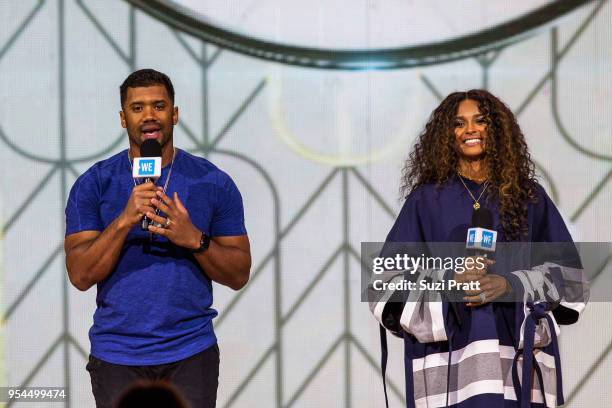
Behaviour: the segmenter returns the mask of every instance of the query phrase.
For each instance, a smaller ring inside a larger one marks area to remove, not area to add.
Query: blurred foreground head
[[[141,380],[134,383],[126,389],[117,402],[116,408],[139,408],[143,407],[154,408],[188,408],[187,403],[181,395],[177,388],[170,383],[165,381],[151,381]]]

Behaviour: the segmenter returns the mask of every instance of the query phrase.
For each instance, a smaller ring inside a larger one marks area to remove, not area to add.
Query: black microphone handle
[[[467,254],[468,256],[488,258],[490,253],[486,251],[479,249],[474,249],[476,248],[472,249],[467,249]]]
[[[149,218],[145,215],[143,217],[141,221],[141,229],[144,231],[148,231],[148,227],[150,223],[150,222]],[[151,180],[150,178],[146,178],[145,181],[145,183],[150,182]]]

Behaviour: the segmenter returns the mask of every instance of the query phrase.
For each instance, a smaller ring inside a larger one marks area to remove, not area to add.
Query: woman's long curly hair
[[[534,166],[523,135],[514,115],[507,106],[492,94],[484,90],[472,90],[465,92],[457,92],[449,94],[434,111],[405,163],[402,173],[401,195],[406,196],[417,187],[430,183],[440,185],[457,174],[459,158],[455,143],[454,124],[459,104],[466,99],[477,101],[480,112],[485,116],[487,135],[485,144],[484,165],[488,171],[489,191],[488,199],[495,198],[499,199],[499,209],[502,226],[506,239],[515,240],[528,231],[528,204],[536,201],[536,184]]]

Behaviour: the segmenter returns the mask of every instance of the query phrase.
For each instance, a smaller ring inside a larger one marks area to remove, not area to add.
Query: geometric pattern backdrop
[[[84,369],[89,348],[87,335],[95,306],[95,289],[80,293],[69,284],[63,261],[64,209],[69,189],[78,176],[95,162],[127,147],[127,136],[119,126],[119,85],[130,71],[148,66],[167,73],[174,83],[181,118],[175,130],[175,146],[210,159],[233,177],[242,193],[253,256],[252,280],[238,293],[214,284],[215,307],[221,312],[214,323],[221,349],[219,407],[273,406],[278,407],[380,407],[383,398],[379,370],[378,327],[360,297],[359,242],[383,240],[401,205],[398,191],[401,166],[414,139],[437,103],[450,91],[482,87],[499,95],[518,116],[545,188],[559,207],[576,241],[611,241],[612,116],[610,111],[612,46],[612,3],[594,0],[519,40],[454,61],[383,71],[322,70],[273,62],[226,50],[181,32],[153,18],[124,1],[26,0],[0,3],[0,84],[3,106],[0,110],[0,316],[0,386],[67,386],[66,408],[93,406],[88,374]],[[612,372],[612,329],[608,326],[610,303],[591,303],[579,324],[562,329],[561,343],[566,399],[568,407],[612,407],[612,394],[606,384]],[[389,379],[392,407],[404,402],[401,343],[391,340]],[[610,258],[600,266],[594,286],[609,287]]]

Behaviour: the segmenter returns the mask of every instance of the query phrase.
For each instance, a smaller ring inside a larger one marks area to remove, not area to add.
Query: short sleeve
[[[246,230],[244,220],[244,212],[242,198],[240,193],[237,187],[231,178],[227,174],[222,173],[211,224],[211,229],[210,234],[212,237],[219,236],[231,236],[246,235]]]
[[[97,174],[95,168],[91,168],[77,179],[70,192],[65,212],[66,220],[66,236],[75,233],[88,230],[101,231],[104,229],[99,210],[100,200],[100,193]]]

